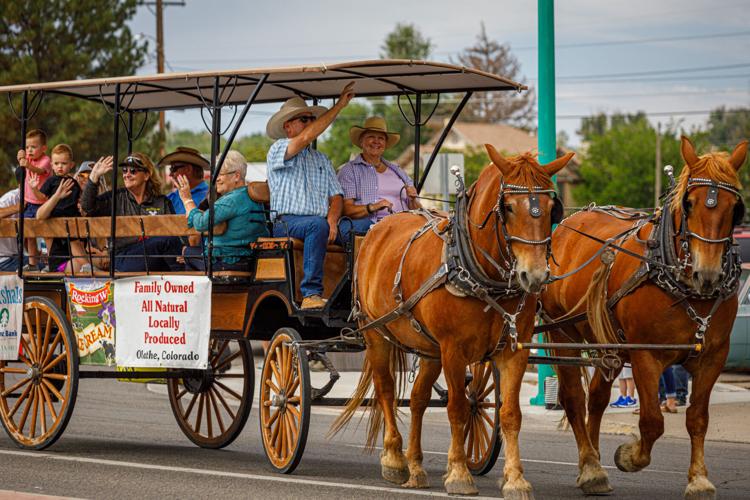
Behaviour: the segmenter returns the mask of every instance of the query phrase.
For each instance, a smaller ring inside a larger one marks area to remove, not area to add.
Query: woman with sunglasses
[[[175,214],[171,203],[161,192],[161,182],[155,174],[154,165],[147,155],[135,151],[118,164],[122,170],[124,188],[118,188],[115,215],[120,216]],[[179,271],[182,267],[175,260],[181,254],[182,244],[178,237],[148,237],[144,239],[133,237],[115,239],[115,270],[125,272],[156,271]],[[113,160],[110,156],[105,158],[100,158],[94,166],[85,185],[81,198],[81,208],[89,216],[111,216],[112,191],[97,195],[99,180],[113,169]],[[148,268],[144,255],[148,255]]]

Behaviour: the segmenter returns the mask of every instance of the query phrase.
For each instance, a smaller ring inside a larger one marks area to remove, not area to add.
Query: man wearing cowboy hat
[[[399,166],[384,159],[383,154],[386,149],[398,143],[400,137],[399,133],[389,132],[385,120],[381,117],[368,117],[363,125],[350,128],[350,138],[353,144],[362,149],[362,153],[344,165],[339,171],[338,178],[344,192],[344,201],[343,214],[352,220],[351,226],[342,227],[342,241],[348,240],[350,230],[359,233],[365,233],[371,225],[389,214],[421,207],[413,182]]]
[[[287,100],[278,112],[272,116],[267,125],[267,134],[276,141],[269,150],[267,157],[268,183],[271,196],[270,209],[278,214],[274,230],[274,236],[290,236],[304,241],[303,269],[304,274],[300,287],[303,298],[301,309],[319,309],[324,307],[323,290],[323,267],[327,243],[335,241],[338,233],[337,225],[342,209],[342,191],[330,161],[326,155],[310,147],[313,141],[323,133],[353,97],[353,83],[349,83],[342,91],[338,100],[330,110],[320,106],[308,106],[302,98],[296,97]]]
[[[176,181],[177,176],[185,176],[190,184],[192,198],[195,202],[197,207],[206,197],[209,189],[208,185],[204,180],[204,170],[209,170],[210,166],[209,162],[195,149],[187,147],[178,147],[175,151],[164,156],[157,164],[158,167],[169,166],[169,177]],[[166,196],[172,203],[176,214],[185,214],[185,207],[176,189]]]

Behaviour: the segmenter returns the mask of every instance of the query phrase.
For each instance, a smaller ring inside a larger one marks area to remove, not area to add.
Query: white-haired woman
[[[213,260],[213,270],[247,270],[248,266],[247,258],[252,254],[248,245],[259,237],[268,235],[262,206],[249,197],[245,182],[247,162],[244,156],[236,150],[229,150],[216,181],[217,193],[222,196],[214,202],[214,224],[227,223],[227,230],[222,235],[214,235]],[[188,225],[201,232],[208,231],[210,210],[202,211],[198,209],[192,198],[189,180],[180,174],[177,178],[179,195],[185,206]],[[201,247],[186,247],[184,252],[186,268],[193,270],[205,270],[207,257],[207,244]]]

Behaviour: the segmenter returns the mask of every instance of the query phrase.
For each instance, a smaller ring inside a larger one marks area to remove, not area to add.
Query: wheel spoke
[[[283,413],[278,421],[278,426],[280,427],[278,439],[277,444],[277,448],[276,452],[278,457],[286,456],[286,425]],[[281,454],[284,453],[284,455]]]
[[[7,389],[0,394],[2,397],[6,397],[10,394],[24,385],[29,383],[30,381],[31,383],[31,378],[26,378],[13,385],[13,386]]]
[[[228,345],[228,341],[224,340],[221,347],[218,351],[215,356],[211,356],[210,363],[213,369],[217,370],[218,368],[215,363],[216,363],[220,360],[222,355],[226,349]],[[214,340],[214,345],[219,340]],[[213,348],[215,346],[212,346],[212,350]]]
[[[48,345],[50,338],[52,322],[52,316],[48,314],[45,328],[45,332],[43,341],[42,346],[40,358],[44,359],[46,356]]]
[[[24,427],[30,410],[32,405],[33,398],[32,389],[29,393],[26,404],[23,411],[19,422],[18,429],[19,432],[23,432]],[[33,389],[33,385],[29,388]]]
[[[28,357],[28,359],[32,362],[29,364],[34,364],[37,360],[35,352],[30,348],[29,343],[25,336],[22,333],[20,341],[23,347],[25,353],[27,353]]]
[[[219,365],[214,368],[215,370],[219,370],[225,366],[230,363],[242,354],[239,350],[238,351],[230,355],[222,361]],[[225,375],[220,375],[223,376]]]
[[[271,440],[271,444],[273,447],[276,457],[280,457],[280,450],[281,438],[280,434],[281,430],[281,421],[277,417],[276,424],[273,430]]]
[[[8,414],[8,418],[11,420],[22,403],[28,396],[30,391],[33,386],[29,384],[24,390],[21,395],[17,400],[15,404]]]
[[[484,369],[482,378],[481,383],[477,387],[477,391],[486,386],[493,371],[492,364],[488,362],[482,364],[483,369]]]
[[[210,393],[204,393],[205,404],[206,416],[207,434],[209,438],[213,437],[212,407]]]
[[[43,377],[51,379],[56,380],[66,381],[68,378],[68,376],[64,374],[50,373],[45,373]]]
[[[472,422],[474,430],[473,431],[475,435],[474,444],[474,456],[477,462],[481,456],[481,449],[480,444],[482,436],[481,437],[481,432],[478,431],[477,426],[476,420],[472,418]]]
[[[42,391],[40,386],[37,386],[38,398],[40,400],[39,405],[40,417],[41,435],[45,435],[47,432],[46,413],[45,406],[45,402]]]
[[[291,380],[287,387],[286,394],[295,394],[298,387],[299,387],[300,383],[300,377],[298,373],[293,380]]]
[[[54,394],[59,401],[64,403],[66,400],[66,398],[62,396],[62,395],[46,378],[42,378],[41,380],[44,385]]]
[[[294,435],[292,427],[291,418],[289,414],[285,412],[284,416],[284,420],[286,428],[287,444],[287,455],[291,456],[294,450],[295,445],[296,441],[296,437]]]
[[[31,396],[33,399],[33,406],[31,422],[30,427],[30,437],[33,438],[37,435],[36,434],[37,414],[39,405],[38,393],[35,386],[32,390]]]
[[[183,417],[185,421],[188,421],[193,409],[198,396],[198,394],[197,393],[192,395],[192,398],[186,409]]]
[[[27,370],[23,368],[5,367],[0,367],[0,373],[9,373],[22,374],[26,374]]]
[[[479,411],[483,418],[488,424],[489,426],[494,427],[494,419],[491,418],[485,410],[480,409]]]
[[[39,308],[35,308],[34,313],[35,311],[35,324],[36,328],[35,337],[35,348],[38,355],[38,359],[42,359],[41,354],[42,333],[41,322],[41,316],[40,318],[41,311]]]
[[[275,413],[270,414],[268,421],[265,425],[265,429],[270,429],[273,424],[278,418],[280,414],[280,410],[276,409]]]
[[[277,394],[280,393],[280,389],[270,380],[272,379],[267,379],[266,378],[265,383],[273,392]]]
[[[477,401],[481,401],[485,399],[489,394],[495,390],[495,384],[494,382],[485,388],[485,389],[482,393],[477,399]]]
[[[53,354],[55,349],[62,339],[62,330],[58,330],[57,334],[50,345],[46,355],[44,359],[41,364],[41,366],[45,366],[51,358]]]
[[[300,397],[298,396],[292,396],[287,399],[287,403],[299,405],[300,403]]]
[[[280,383],[282,377],[281,376],[276,360],[269,360],[269,363],[271,367],[273,374],[278,382]]]
[[[42,372],[45,373],[52,369],[53,368],[62,361],[67,358],[67,353],[63,352],[48,364],[43,366]]]
[[[49,392],[45,386],[42,384],[39,386],[42,391],[45,401],[49,410],[50,414],[55,422],[58,418],[58,417],[50,397]]]
[[[216,420],[222,434],[224,434],[226,431],[221,415],[221,412],[217,402],[214,394],[215,390],[214,388],[210,388],[208,392],[213,407]]]
[[[199,433],[201,426],[203,414],[203,411],[205,395],[204,393],[200,393],[199,396],[198,409],[196,417],[196,423],[194,429],[194,433]]]
[[[187,388],[185,388],[183,387],[180,391],[176,393],[175,399],[178,400],[179,400],[188,392]]]
[[[217,380],[214,380],[214,383],[223,389],[237,399],[237,400],[242,401],[242,396],[222,383]]]
[[[479,427],[480,433],[480,434],[483,438],[483,442],[489,445],[490,441],[490,435],[489,435],[487,427],[483,424],[483,420],[479,418],[476,418],[477,424],[478,429]]]
[[[295,415],[296,420],[301,420],[301,413],[297,407],[295,405],[291,404],[287,404],[287,410],[288,410]],[[288,399],[288,403],[291,403],[290,399],[289,401]]]
[[[212,388],[216,396],[220,401],[227,412],[231,417],[233,421],[236,417],[236,414],[232,411],[222,395],[216,388]]]
[[[287,414],[290,424],[290,429],[292,430],[295,441],[297,440],[297,435],[299,431],[299,428],[297,419],[299,418],[300,414],[296,407],[291,405],[287,405]],[[291,414],[294,413],[294,415]]]

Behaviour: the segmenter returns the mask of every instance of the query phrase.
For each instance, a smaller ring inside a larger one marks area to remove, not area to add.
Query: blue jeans
[[[675,380],[673,373],[673,366],[668,366],[664,371],[661,376],[660,383],[660,387],[663,382],[664,388],[664,396],[667,398],[672,398],[676,397]]]
[[[128,272],[146,272],[146,259],[143,254],[148,255],[148,272],[171,271],[184,271],[184,265],[176,263],[176,256],[181,255],[182,247],[181,240],[177,237],[160,237],[150,237],[144,240],[116,250],[115,263],[115,271]]]
[[[7,272],[17,272],[19,264],[19,260],[17,256],[14,256],[9,258],[0,264],[0,271]],[[22,265],[28,264],[28,257],[24,256]]]
[[[338,237],[340,244],[345,245],[349,243],[352,232],[358,234],[366,233],[372,225],[373,221],[366,217],[367,218],[353,219],[342,219],[339,223],[339,235]]]
[[[304,274],[300,285],[300,289],[303,297],[323,294],[323,274],[327,243],[329,231],[329,226],[326,218],[317,216],[284,215],[280,217],[282,222],[276,222],[274,226],[274,237],[290,236],[304,241],[303,266]]]
[[[186,270],[191,270],[206,271],[207,258],[203,253],[203,248],[199,246],[190,246],[185,248],[183,254],[185,258],[185,266]],[[237,262],[232,264],[223,262],[222,257],[213,257],[213,271],[248,271],[249,269],[247,258],[242,258]]]
[[[682,401],[686,401],[688,394],[688,382],[689,374],[685,368],[681,365],[673,365],[673,372],[675,379],[675,383],[677,398]]]

